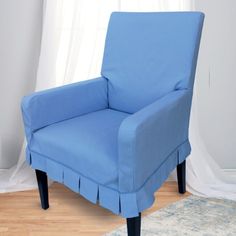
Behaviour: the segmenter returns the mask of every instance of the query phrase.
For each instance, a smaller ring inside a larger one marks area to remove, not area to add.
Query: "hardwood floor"
[[[71,191],[60,184],[54,183],[49,189],[50,208],[46,211],[41,209],[37,190],[14,193],[0,194],[0,236],[68,236],[89,235],[93,236],[101,235],[114,229],[120,225],[125,223],[125,220],[96,205],[89,202],[79,195]],[[173,182],[166,182],[160,190],[156,194],[156,200],[153,207],[143,212],[142,216],[149,214],[173,202],[177,201],[190,195],[188,192],[183,195],[178,194],[177,187],[177,183]]]

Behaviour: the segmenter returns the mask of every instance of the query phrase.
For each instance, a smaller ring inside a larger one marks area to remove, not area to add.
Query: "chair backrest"
[[[174,90],[185,89],[192,89],[194,80],[197,58],[204,14],[199,12],[164,12],[142,13],[114,12],[111,16],[108,28],[101,75],[108,79],[108,92],[109,106],[114,109],[130,113],[133,113],[168,93]]]

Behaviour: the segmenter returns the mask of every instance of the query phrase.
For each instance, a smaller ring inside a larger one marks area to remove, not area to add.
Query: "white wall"
[[[198,96],[200,116],[200,130],[209,152],[215,159],[222,168],[229,169],[236,169],[236,0],[196,0],[196,9],[205,12],[206,16],[200,52],[196,81],[199,97]]]
[[[20,110],[20,101],[23,95],[34,89],[35,83],[35,77],[39,51],[41,30],[42,10],[42,0],[1,0],[0,3],[0,168],[6,168],[11,166],[16,163],[23,140],[23,129]]]

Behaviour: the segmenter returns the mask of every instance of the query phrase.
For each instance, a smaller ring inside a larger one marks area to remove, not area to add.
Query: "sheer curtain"
[[[40,59],[38,69],[36,90],[40,90],[65,84],[97,77],[100,73],[101,64],[106,31],[109,16],[112,11],[173,11],[190,10],[194,9],[193,1],[189,0],[104,0],[98,1],[94,0],[44,0],[44,17]],[[207,152],[198,133],[198,128],[197,101],[194,96],[190,128],[190,139],[192,146],[192,153],[187,162],[187,187],[190,192],[203,196],[224,197],[232,199],[236,199],[236,189],[234,180],[226,178],[220,169]],[[0,176],[0,192],[4,192],[31,189],[36,187],[34,172],[29,168],[25,162],[24,148],[23,146],[17,166],[13,167],[3,175]]]

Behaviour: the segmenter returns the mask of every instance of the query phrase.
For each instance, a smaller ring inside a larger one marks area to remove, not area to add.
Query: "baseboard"
[[[229,176],[234,176],[236,179],[236,169],[222,169],[225,174]],[[168,177],[167,181],[176,181],[176,176],[175,178],[176,173],[174,170],[171,175]]]
[[[7,169],[0,169],[0,174],[5,172]]]
[[[177,173],[176,175],[176,170],[173,170],[171,174],[169,176],[167,180],[168,181],[177,181],[177,175],[176,177]]]
[[[235,176],[236,178],[236,169],[222,169],[224,172],[225,173],[228,175],[233,176]]]

